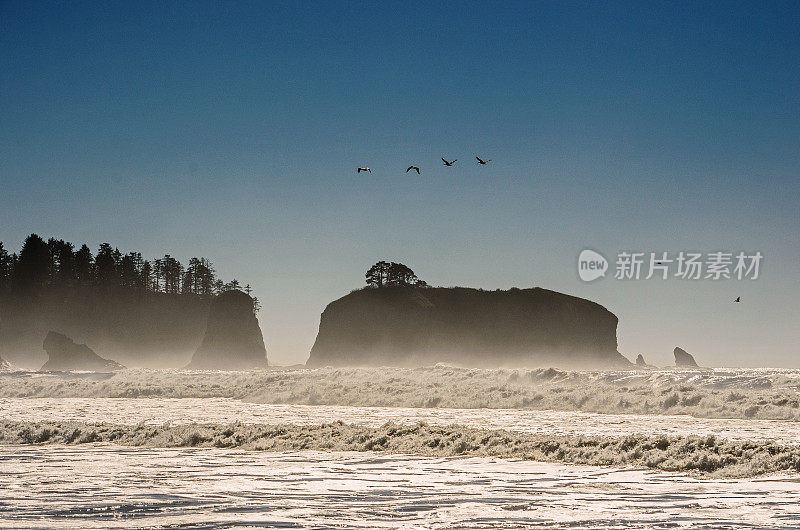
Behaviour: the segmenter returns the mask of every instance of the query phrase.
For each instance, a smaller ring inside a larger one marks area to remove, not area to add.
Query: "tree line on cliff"
[[[366,282],[368,287],[378,288],[389,287],[410,286],[424,288],[429,286],[425,281],[418,278],[412,269],[401,263],[383,261],[379,261],[372,266],[366,273]]]
[[[47,292],[67,293],[72,292],[95,292],[99,294],[136,293],[158,293],[209,297],[228,290],[241,289],[251,295],[252,291],[249,285],[243,286],[236,279],[226,282],[216,276],[216,272],[210,259],[192,257],[186,266],[169,254],[153,260],[144,259],[140,252],[123,253],[108,243],[102,243],[94,255],[85,243],[76,250],[73,244],[62,239],[50,238],[46,241],[35,233],[26,238],[19,253],[9,254],[0,241],[0,293],[29,294]]]

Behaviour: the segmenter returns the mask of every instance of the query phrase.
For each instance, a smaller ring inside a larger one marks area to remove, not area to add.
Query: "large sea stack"
[[[49,331],[43,342],[43,348],[48,355],[48,361],[42,366],[41,371],[71,371],[75,370],[98,371],[110,371],[124,369],[124,366],[114,361],[101,357],[84,344],[77,344],[61,333]]]
[[[601,305],[587,300],[540,288],[488,291],[466,288],[430,288],[390,287],[361,289],[329,304],[321,315],[319,332],[308,361],[309,366],[385,365],[400,366],[420,366],[441,362],[474,367],[551,366],[585,368],[628,367],[632,364],[617,351],[617,317]]]
[[[239,370],[265,368],[267,364],[266,351],[261,330],[255,315],[253,298],[238,289],[222,293],[214,299],[210,307],[204,338],[187,368],[192,369],[225,370]]]

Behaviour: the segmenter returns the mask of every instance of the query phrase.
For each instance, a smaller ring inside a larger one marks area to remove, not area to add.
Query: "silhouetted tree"
[[[10,283],[12,268],[12,258],[4,247],[2,242],[0,242],[0,290],[6,288]]]
[[[14,267],[13,276],[13,280],[16,286],[23,290],[37,289],[42,287],[48,282],[48,276],[51,266],[51,257],[49,249],[44,240],[39,236],[35,234],[31,234],[25,241],[21,250],[18,261]]]
[[[181,284],[181,292],[184,294],[197,294],[194,287],[195,281],[194,277],[195,267],[193,261],[197,258],[191,258],[188,266],[184,270],[182,275]]]
[[[385,261],[379,261],[366,272],[366,283],[370,286],[379,288],[384,286],[388,280],[389,272],[391,264]]]
[[[116,292],[146,292],[211,296],[227,290],[241,288],[240,282],[235,279],[227,283],[217,278],[212,262],[205,258],[191,258],[185,270],[179,261],[167,253],[163,258],[150,261],[144,260],[140,252],[123,253],[108,243],[101,243],[95,257],[85,243],[75,252],[74,245],[61,239],[49,238],[46,242],[36,234],[32,234],[25,241],[19,256],[15,254],[10,255],[0,241],[0,289],[18,288],[22,290],[34,288],[57,289],[60,295],[67,295],[72,290],[79,289],[84,293],[92,289],[112,290]],[[252,290],[248,284],[245,289],[251,294]]]
[[[198,294],[206,296],[213,294],[215,281],[215,271],[211,262],[204,258],[200,258],[200,263],[197,268],[196,274],[198,283]]]
[[[378,288],[388,286],[427,286],[427,284],[418,279],[414,272],[410,268],[403,264],[393,262],[379,261],[368,270],[366,274],[366,281],[367,285]]]
[[[92,254],[89,248],[86,244],[83,244],[74,256],[74,267],[76,280],[79,285],[90,285],[93,281],[93,272],[94,262]]]
[[[161,261],[161,269],[164,285],[164,292],[170,294],[176,294],[180,292],[180,281],[182,277],[183,268],[179,261],[167,254]]]
[[[77,280],[74,248],[73,244],[63,240],[57,240],[50,238],[47,243],[51,253],[52,270],[50,275],[52,284],[64,289],[68,289],[74,286]]]
[[[198,258],[194,257],[189,260],[189,261],[183,275],[182,286],[182,293],[188,293],[197,294],[197,270],[200,262]]]
[[[113,287],[116,283],[117,267],[115,261],[115,253],[110,244],[102,242],[95,257],[95,283],[100,286],[108,288]]]
[[[400,286],[408,286],[415,285],[417,281],[417,278],[414,272],[408,266],[398,263],[390,263],[387,285]]]
[[[184,279],[183,292],[201,295],[208,295],[213,293],[214,272],[210,261],[204,258],[197,258],[195,257],[190,259],[189,263],[184,274]]]
[[[146,260],[143,263],[140,273],[139,282],[140,288],[145,291],[152,291],[153,289],[152,281],[153,273],[152,267],[150,261]]]
[[[119,280],[119,286],[125,289],[135,290],[140,284],[140,274],[139,270],[141,266],[141,254],[132,252],[121,257],[117,272]]]
[[[163,270],[163,264],[161,259],[155,259],[153,267],[153,292],[161,292],[161,281]]]

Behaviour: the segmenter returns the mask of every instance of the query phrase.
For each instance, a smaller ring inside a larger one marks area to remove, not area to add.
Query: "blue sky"
[[[380,258],[403,262],[432,284],[497,288],[541,286],[596,300],[620,316],[620,351],[632,358],[639,352],[656,364],[670,363],[672,347],[680,345],[708,364],[797,366],[800,361],[800,208],[800,6],[796,2],[598,3],[579,2],[404,3],[400,6],[353,3],[1,2],[0,7],[0,240],[14,250],[31,231],[97,246],[103,241],[148,255],[208,256],[222,275],[251,283],[265,306],[260,316],[270,356],[279,363],[304,362],[325,304],[361,285],[365,269]],[[618,251],[762,251],[762,277],[755,282],[618,281],[606,278],[586,285],[577,278],[576,258],[583,248],[594,248],[612,259]],[[441,166],[440,156],[459,159],[452,169]],[[422,175],[403,173],[412,162],[422,168]],[[475,155],[494,160],[486,167],[475,165]],[[373,174],[354,173],[359,165],[370,165]],[[737,294],[747,303],[730,305]]]

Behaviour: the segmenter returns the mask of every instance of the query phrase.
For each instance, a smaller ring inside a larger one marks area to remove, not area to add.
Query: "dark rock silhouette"
[[[361,289],[329,304],[321,315],[320,329],[307,364],[311,366],[334,365],[385,365],[418,366],[443,362],[465,366],[488,367],[511,366],[628,367],[632,364],[617,352],[617,317],[598,303],[540,288],[488,291],[466,288],[430,288],[392,287]]]
[[[43,347],[50,359],[42,366],[41,371],[69,371],[76,370],[107,371],[124,369],[124,366],[114,361],[102,358],[84,344],[76,344],[68,337],[60,333],[49,331],[43,342]]]
[[[675,365],[678,367],[699,367],[695,360],[693,356],[684,350],[678,347],[676,347],[673,352],[675,357]]]
[[[210,307],[204,339],[186,368],[193,369],[238,370],[263,368],[267,367],[266,351],[261,330],[255,315],[253,299],[244,292],[237,290],[231,290],[222,293],[213,300]]]
[[[644,359],[641,353],[637,357],[635,362],[636,366],[647,366],[647,364]]]
[[[210,305],[210,298],[187,295],[172,295],[161,293],[147,293],[140,295],[119,295],[88,292],[58,296],[54,293],[43,293],[39,298],[29,299],[0,294],[0,348],[5,359],[19,366],[39,367],[46,361],[46,355],[41,351],[42,339],[50,330],[57,330],[71,337],[79,337],[94,348],[129,366],[174,367],[185,365],[191,358],[203,335]]]

